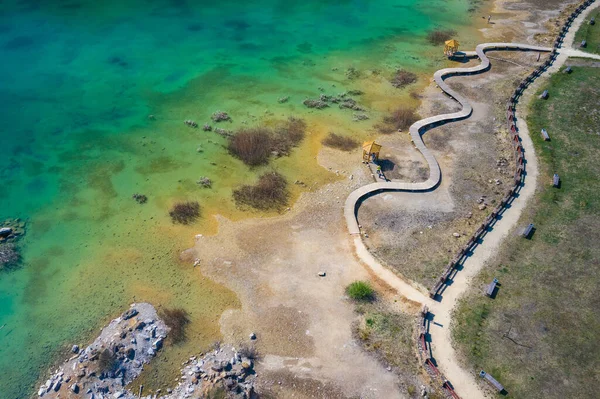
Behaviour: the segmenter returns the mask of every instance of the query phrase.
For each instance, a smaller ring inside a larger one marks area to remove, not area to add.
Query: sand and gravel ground
[[[354,258],[342,216],[342,206],[347,193],[369,180],[361,165],[353,170],[354,162],[344,163],[350,157],[338,156],[329,157],[326,149],[322,155],[324,164],[338,158],[342,163],[330,165],[333,170],[346,171],[343,179],[329,185],[317,192],[303,194],[293,210],[281,217],[259,220],[249,220],[235,223],[222,219],[217,236],[199,238],[194,250],[184,256],[200,259],[200,271],[231,288],[240,296],[243,308],[226,312],[221,319],[222,331],[226,342],[246,341],[250,332],[257,334],[257,348],[263,357],[257,368],[262,391],[280,397],[335,397],[392,398],[401,397],[398,388],[399,380],[373,357],[366,354],[352,337],[352,325],[356,318],[353,305],[344,295],[345,286],[356,279],[369,279],[367,272]],[[321,271],[326,272],[326,278],[316,275]]]

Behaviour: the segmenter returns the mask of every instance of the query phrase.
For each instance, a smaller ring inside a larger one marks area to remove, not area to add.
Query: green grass
[[[346,292],[348,296],[352,299],[356,301],[364,301],[362,302],[372,301],[375,297],[375,291],[368,282],[360,281],[356,281],[346,286]]]
[[[580,28],[577,32],[575,36],[574,45],[581,50],[592,53],[600,54],[600,9],[597,9],[589,14]],[[587,48],[579,48],[579,44],[584,40],[588,41],[587,42]],[[595,17],[596,23],[595,25],[590,25],[589,22],[592,17]]]
[[[513,398],[597,398],[598,370],[600,366],[600,348],[597,344],[600,328],[600,316],[597,289],[600,273],[600,201],[598,179],[600,168],[600,69],[576,65],[572,74],[556,73],[545,88],[551,93],[548,101],[533,99],[528,123],[540,162],[540,190],[520,220],[521,226],[533,221],[537,230],[530,241],[513,234],[503,245],[498,255],[474,281],[471,291],[459,302],[452,335],[473,371],[486,370],[502,383]],[[501,284],[497,298],[493,300],[483,296],[483,286],[496,276]],[[552,187],[553,173],[559,173],[562,183],[560,190]],[[552,139],[545,143],[538,132],[545,127]]]

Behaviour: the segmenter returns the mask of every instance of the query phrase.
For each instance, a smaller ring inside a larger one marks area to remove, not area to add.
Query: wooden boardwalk
[[[467,52],[467,56],[477,56],[482,62],[477,66],[465,68],[447,68],[439,70],[434,74],[434,80],[443,92],[462,105],[462,110],[453,113],[443,114],[421,119],[410,126],[409,131],[414,144],[424,157],[429,169],[429,178],[424,182],[415,183],[396,181],[372,183],[361,187],[352,192],[345,201],[344,212],[348,230],[350,234],[361,234],[357,219],[357,212],[362,200],[372,195],[386,191],[423,192],[430,191],[437,187],[441,180],[441,171],[438,163],[434,156],[425,145],[421,136],[429,129],[451,122],[467,119],[472,113],[472,107],[465,97],[450,88],[445,79],[454,76],[473,75],[487,71],[491,64],[485,53],[489,51],[507,50],[512,51],[526,51],[551,52],[552,48],[522,44],[504,43],[485,43],[477,46],[475,52]]]

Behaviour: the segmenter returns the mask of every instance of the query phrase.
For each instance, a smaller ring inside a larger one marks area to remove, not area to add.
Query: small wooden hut
[[[453,56],[458,52],[459,47],[459,43],[456,39],[452,39],[445,42],[444,50],[444,54],[448,57],[452,57]]]
[[[374,161],[378,160],[381,147],[382,146],[378,144],[374,141],[367,141],[369,142],[364,142],[362,146],[363,150],[363,160],[368,162],[370,161]]]

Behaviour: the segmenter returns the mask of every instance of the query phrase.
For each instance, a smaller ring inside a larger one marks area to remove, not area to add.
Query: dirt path
[[[504,239],[515,227],[524,209],[536,191],[538,175],[538,164],[533,144],[526,124],[527,106],[533,95],[549,76],[559,70],[570,56],[600,59],[600,56],[579,51],[572,47],[575,34],[588,14],[600,4],[595,3],[582,12],[572,24],[565,38],[556,60],[551,67],[538,78],[525,92],[516,108],[517,126],[527,160],[526,168],[527,172],[521,189],[517,198],[477,248],[463,263],[463,268],[454,278],[451,286],[446,289],[440,302],[434,302],[426,297],[409,282],[403,280],[380,264],[366,249],[360,235],[353,237],[357,255],[376,275],[384,280],[401,294],[412,300],[427,304],[434,317],[430,332],[434,356],[441,370],[463,398],[484,398],[485,394],[477,381],[475,371],[469,371],[462,368],[452,344],[451,331],[452,313],[457,302],[469,286],[471,279],[478,273],[497,250]],[[346,217],[350,232],[356,234],[354,226],[356,218],[350,221],[348,212],[350,208],[347,201],[346,206]],[[451,95],[464,106],[461,96]],[[484,65],[483,51],[477,51]],[[363,189],[359,194],[367,195],[369,189]],[[384,187],[375,188],[372,192],[380,191]],[[477,50],[482,50],[487,45],[480,45]],[[427,162],[437,168],[437,162]],[[357,205],[352,204],[353,215]],[[401,183],[397,182],[398,190]]]

